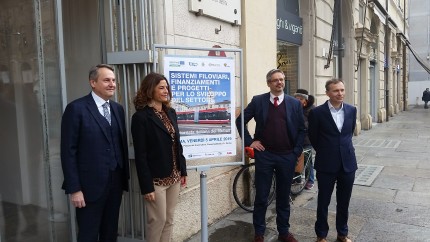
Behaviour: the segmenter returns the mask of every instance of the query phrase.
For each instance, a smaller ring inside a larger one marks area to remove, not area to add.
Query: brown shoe
[[[264,236],[262,235],[255,235],[254,238],[253,242],[264,242]]]
[[[318,237],[317,238],[316,242],[327,242],[326,238]]]
[[[289,233],[285,235],[280,235],[278,236],[278,240],[284,242],[298,242],[291,233]]]
[[[342,236],[338,235],[337,237],[337,241],[340,242],[351,242],[353,241],[346,236]]]

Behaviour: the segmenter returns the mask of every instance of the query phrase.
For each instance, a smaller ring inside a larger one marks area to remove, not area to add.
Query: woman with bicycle
[[[305,124],[306,130],[308,127],[308,116],[311,109],[315,108],[314,103],[314,98],[311,94],[310,96],[308,91],[304,89],[298,89],[294,95],[294,97],[300,101],[303,106]],[[305,189],[309,190],[313,188],[314,184],[314,171],[312,161],[310,164],[310,174],[309,179],[306,183],[305,185]],[[312,147],[311,143],[307,134],[306,135],[304,141],[303,147],[306,148],[312,148]]]

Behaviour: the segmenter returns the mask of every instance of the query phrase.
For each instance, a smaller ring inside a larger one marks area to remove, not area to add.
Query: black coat
[[[132,117],[131,130],[134,146],[136,167],[141,191],[142,194],[147,194],[154,191],[153,178],[165,178],[170,176],[173,170],[173,154],[172,149],[173,141],[167,129],[151,107],[145,106],[144,108],[137,111]],[[171,108],[169,108],[166,113],[175,129],[176,135],[176,142],[178,146],[177,153],[177,169],[181,172],[181,176],[186,176],[186,161],[183,155],[183,148],[180,142],[180,137],[177,122],[177,116],[175,110]]]
[[[426,101],[426,102],[430,101],[430,91],[425,90],[423,93],[422,100],[422,101]]]
[[[313,96],[311,95],[308,96],[307,104],[303,109],[305,125],[306,130],[306,134],[304,140],[304,146],[311,146],[311,143],[308,134],[308,119],[309,113],[314,107],[315,109],[314,100],[315,100]]]

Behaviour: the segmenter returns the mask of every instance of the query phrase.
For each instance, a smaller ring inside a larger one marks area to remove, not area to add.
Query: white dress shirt
[[[107,102],[109,103],[109,100],[105,101],[104,99],[100,97],[92,91],[91,93],[94,100],[101,115],[104,116],[103,105],[104,104]],[[109,114],[111,113],[110,106],[109,104],[108,108]]]
[[[284,93],[280,94],[282,95],[276,96],[274,94],[270,93],[270,101],[273,105],[274,103],[274,98],[277,97],[278,97],[278,105],[280,105],[284,99]]]
[[[341,105],[340,109],[336,109],[330,102],[331,101],[328,101],[328,105],[332,116],[334,121],[335,122],[337,127],[340,133],[341,131],[343,126],[344,120],[344,113],[343,102]]]

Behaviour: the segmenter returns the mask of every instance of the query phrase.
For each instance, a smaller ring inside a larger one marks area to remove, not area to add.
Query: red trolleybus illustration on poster
[[[206,109],[195,111],[183,111],[177,112],[178,118],[178,123],[181,124],[193,124],[191,123],[200,124],[229,124],[230,122],[230,113],[228,109],[226,108],[209,108],[211,109]]]
[[[184,148],[184,155],[189,159],[224,156],[232,156],[236,155],[234,116],[235,99],[234,94],[235,93],[234,86],[235,79],[234,68],[234,59],[230,58],[210,57],[197,57],[165,56],[164,61],[164,74],[168,78],[172,93],[172,107],[176,110],[181,137],[181,142]]]

